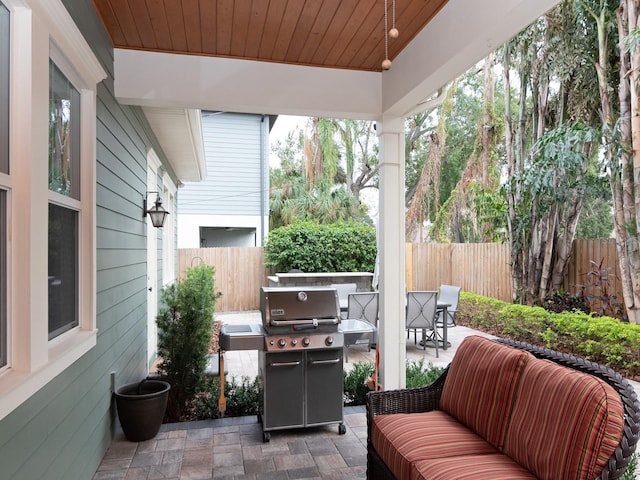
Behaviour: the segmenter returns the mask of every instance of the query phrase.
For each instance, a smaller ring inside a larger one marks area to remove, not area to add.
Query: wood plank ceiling
[[[385,0],[92,0],[115,48],[131,49],[255,60],[281,63],[371,71],[381,71],[385,53],[384,16]],[[395,0],[395,24],[400,33],[398,39],[388,39],[389,58],[393,60],[449,0]],[[393,16],[393,1],[388,0],[388,29],[392,28]]]

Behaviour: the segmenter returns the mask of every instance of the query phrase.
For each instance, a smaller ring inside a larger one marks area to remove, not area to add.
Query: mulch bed
[[[219,336],[220,330],[222,326],[222,321],[214,321],[211,341],[209,349],[209,354],[214,354],[218,353],[219,343]]]

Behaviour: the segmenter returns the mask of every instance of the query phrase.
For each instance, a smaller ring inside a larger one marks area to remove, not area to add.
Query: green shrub
[[[212,334],[214,309],[217,296],[214,290],[214,269],[204,264],[188,269],[185,279],[164,288],[161,293],[161,307],[157,316],[158,334],[158,353],[161,361],[158,367],[159,374],[171,384],[167,408],[166,421],[180,421],[185,417],[194,398],[201,389]]]
[[[220,417],[218,406],[220,392],[219,377],[210,375],[206,375],[202,385],[201,390],[193,399],[191,411],[191,420],[198,420],[215,419]],[[225,383],[225,392],[226,390],[226,381]]]
[[[639,453],[634,453],[631,458],[630,462],[627,466],[620,480],[637,480],[636,471],[638,465]]]
[[[406,372],[406,388],[412,388],[419,387],[431,384],[435,380],[441,375],[443,368],[433,366],[430,362],[426,367],[424,358],[419,360],[407,363]]]
[[[553,328],[557,333],[558,339],[556,344],[550,346],[550,348],[561,348],[570,351],[576,355],[608,366],[613,369],[634,376],[640,372],[640,325],[626,323],[612,317],[596,317],[578,312],[573,313],[553,314],[551,318]]]
[[[233,377],[231,383],[225,383],[226,407],[225,416],[235,416],[258,415],[261,402],[260,382],[258,377],[251,379],[249,377],[243,376],[239,382]]]
[[[270,231],[265,248],[266,267],[271,267],[280,272],[286,272],[296,268],[306,272],[373,272],[375,264],[376,252],[376,236],[375,229],[370,226],[353,222],[341,222],[329,225],[322,225],[310,222],[298,222]]]
[[[225,387],[226,409],[224,415],[226,417],[231,417],[253,415],[258,415],[261,402],[259,376],[253,379],[244,376],[239,380],[232,376],[230,380],[225,378]],[[218,405],[220,393],[220,377],[207,375],[203,383],[202,391],[197,394],[193,401],[192,412],[192,418],[196,420],[215,419],[220,417],[220,413],[218,409]]]
[[[367,393],[370,391],[366,384],[366,379],[373,375],[375,367],[374,362],[354,362],[352,369],[348,372],[344,371],[344,401],[345,405],[364,405]]]
[[[502,336],[506,336],[530,343],[540,343],[541,339],[541,334],[549,323],[551,313],[543,308],[539,307],[531,307],[515,304],[506,304],[498,313],[497,318],[497,322],[503,332]]]
[[[366,396],[370,390],[367,385],[367,379],[374,374],[374,362],[355,362],[351,371],[344,373],[344,395],[345,405],[361,405],[365,404]],[[417,387],[427,385],[433,382],[444,370],[440,367],[435,367],[430,363],[425,366],[424,358],[417,361],[413,361],[407,362],[406,371],[406,384],[407,388]]]
[[[583,295],[573,294],[562,289],[549,294],[540,305],[548,311],[559,313],[568,311],[571,312],[577,310],[587,313],[591,311],[587,304],[587,300]]]
[[[473,328],[495,334],[494,332],[503,331],[498,322],[497,312],[509,304],[503,301],[494,298],[486,297],[468,292],[462,291],[460,297],[458,311],[456,315],[456,321]]]
[[[600,317],[578,311],[555,313],[542,308],[511,304],[494,299],[462,291],[456,319],[456,322],[500,337],[509,338],[568,353],[609,367],[634,380],[640,377],[640,325],[632,324],[613,318],[604,316]]]

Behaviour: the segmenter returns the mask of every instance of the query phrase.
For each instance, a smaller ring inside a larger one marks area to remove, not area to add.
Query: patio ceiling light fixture
[[[153,227],[159,228],[163,226],[166,218],[169,213],[162,206],[162,202],[159,196],[159,192],[155,191],[147,191],[143,200],[143,219],[149,214]],[[157,196],[155,202],[151,208],[147,209],[147,201],[149,194],[153,194],[154,192]]]
[[[384,16],[385,48],[385,58],[382,63],[383,70],[389,70],[391,66],[392,62],[389,58],[388,49],[388,40],[390,36],[394,40],[399,37],[399,32],[395,24],[396,0],[392,0],[392,28],[388,31],[388,1],[384,0]]]

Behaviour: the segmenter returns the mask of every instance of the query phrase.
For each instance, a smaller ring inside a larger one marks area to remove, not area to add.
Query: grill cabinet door
[[[343,418],[343,348],[338,348],[307,351],[307,377],[305,382],[307,403],[306,418],[306,425],[312,425],[335,422],[341,422]]]
[[[285,427],[299,427],[304,426],[304,418],[303,414],[304,404],[304,352],[278,352],[265,354],[264,397],[263,429],[271,429]]]

